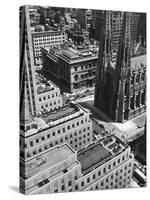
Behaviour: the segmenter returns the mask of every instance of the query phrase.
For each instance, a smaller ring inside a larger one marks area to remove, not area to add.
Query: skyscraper
[[[28,105],[29,103],[29,110],[30,112],[34,117],[37,113],[37,104],[36,99],[37,94],[36,87],[35,75],[34,62],[32,44],[31,32],[30,27],[29,10],[29,6],[24,6],[20,8],[20,109],[23,108],[23,103],[25,94],[25,90],[26,90]]]

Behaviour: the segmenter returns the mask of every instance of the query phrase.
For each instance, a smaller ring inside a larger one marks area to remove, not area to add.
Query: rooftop
[[[35,134],[37,134],[42,131],[56,126],[62,123],[66,123],[65,122],[77,117],[78,117],[84,114],[84,112],[88,112],[80,107],[82,106],[77,105],[73,103],[71,103],[67,105],[52,112],[43,112],[39,117],[35,117],[34,120],[35,124],[37,125],[36,128],[33,128],[25,132],[23,131],[20,132],[20,135],[24,137],[29,137]]]
[[[40,74],[36,74],[36,78],[37,92],[39,94],[50,91],[54,90],[54,85],[51,81],[47,81],[46,78],[45,78],[41,75]]]
[[[80,111],[79,107],[72,103],[70,104],[69,104],[55,111],[51,112],[44,113],[40,116],[46,123],[46,124],[50,122],[53,122],[59,120],[63,120],[64,122],[63,118],[68,117],[70,115],[72,115]]]
[[[81,164],[81,170],[83,174],[84,175],[88,173],[98,167],[105,163],[119,154],[128,147],[127,145],[120,140],[114,135],[110,135],[112,136],[108,136],[100,140],[95,143],[93,143],[86,147],[78,151],[78,155],[77,158],[78,160]]]
[[[50,49],[49,53],[51,54],[51,53],[55,55],[55,56],[60,58],[66,62],[70,64],[72,64],[76,63],[90,60],[94,59],[98,59],[98,53],[99,49],[98,45],[86,45],[84,44],[80,45],[76,45],[72,43],[68,43],[64,44],[59,47],[57,47]]]
[[[52,149],[46,151],[46,152],[39,154],[39,155],[27,160],[27,161],[24,162],[25,166],[23,166],[22,164],[23,169],[25,167],[25,179],[28,179],[36,175],[41,173],[50,168],[54,167],[67,160],[69,157],[74,155],[75,153],[69,146],[66,142],[65,144],[58,146]],[[24,172],[24,171],[22,168],[22,172]],[[22,176],[24,176],[23,174]]]

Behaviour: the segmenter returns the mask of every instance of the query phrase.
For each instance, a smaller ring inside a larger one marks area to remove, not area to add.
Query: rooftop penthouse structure
[[[67,105],[52,112],[43,112],[39,117],[31,118],[30,114],[28,117],[31,122],[24,126],[21,123],[20,138],[20,156],[25,159],[29,158],[57,145],[67,142],[74,150],[78,150],[91,143],[92,141],[92,123],[89,117],[89,113],[80,106],[73,103]]]
[[[20,180],[21,188],[25,187],[25,193],[28,194],[55,193],[60,192],[83,191],[87,190],[102,189],[125,188],[131,181],[133,170],[133,156],[130,150],[130,147],[123,142],[114,135],[110,135],[96,142],[86,146],[77,152],[76,152],[67,144],[59,145],[40,154],[26,160],[20,159],[20,163],[22,170],[21,176]]]
[[[62,107],[63,105],[62,94],[61,96],[60,90],[54,83],[49,80],[48,80],[41,75],[40,74],[36,74],[36,83],[37,93],[38,109],[38,113],[41,113],[42,110],[53,111],[57,109]]]
[[[83,87],[87,87],[87,86],[91,87],[94,86],[95,82],[95,76],[97,64],[98,54],[98,46],[96,45],[88,45],[84,44],[80,45],[75,45],[70,42],[57,48],[47,49],[43,48],[41,49],[43,58],[43,70],[49,73],[56,78],[61,82],[68,92],[73,92]]]

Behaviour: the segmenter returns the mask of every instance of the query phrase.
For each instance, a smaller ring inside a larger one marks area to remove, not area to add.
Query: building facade
[[[34,60],[36,65],[40,65],[42,63],[41,58],[41,49],[42,47],[46,48],[50,48],[56,46],[57,46],[63,43],[67,40],[67,36],[65,32],[63,31],[58,30],[54,31],[46,31],[36,32],[32,32],[33,51],[34,53]]]
[[[48,111],[53,111],[62,107],[63,105],[63,101],[62,96],[60,92],[60,89],[53,83],[49,80],[47,81],[42,75],[38,74],[36,76],[37,96],[38,108],[38,113],[39,115],[41,111],[46,109]]]
[[[90,30],[92,22],[92,10],[88,9],[78,9],[77,14],[77,20],[81,27],[82,28],[86,29],[86,31],[90,32]]]
[[[99,56],[99,65],[97,73],[97,82],[95,96],[95,106],[101,110],[114,121],[121,122],[128,120],[146,111],[146,61],[146,49],[142,45],[140,41],[134,46],[131,45],[130,25],[130,21],[131,17],[130,13],[124,13],[122,25],[122,29],[121,38],[119,45],[119,50],[117,56],[117,61],[113,63],[112,44],[112,37],[111,30],[106,22],[103,24],[104,28],[104,32],[102,36],[100,51]],[[106,17],[107,21],[110,21],[110,13],[106,11]]]
[[[71,47],[63,48],[63,47],[59,49],[60,48],[51,49],[48,53],[48,50],[44,49],[42,49],[43,61],[43,70],[51,74],[51,75],[56,77],[63,85],[67,92],[73,92],[87,86],[92,87],[95,85],[95,77],[97,65],[98,53],[98,47],[94,47],[90,49],[86,49],[80,45],[80,49],[75,48]]]
[[[78,191],[99,190],[108,189],[123,188],[127,187],[130,183],[133,172],[133,161],[134,157],[131,151],[129,146],[124,143],[115,136],[113,135],[102,139],[84,148],[77,152],[74,152],[72,148],[67,144],[58,145],[52,149],[46,151],[44,154],[42,153],[30,159],[27,159],[25,163],[22,159],[20,160],[21,172],[20,182],[21,188],[25,188],[25,194],[37,194],[48,193],[67,192]]]
[[[26,119],[30,118],[28,125],[22,125],[20,128],[20,156],[25,159],[33,157],[38,154],[65,142],[67,142],[74,150],[78,150],[91,143],[92,141],[92,123],[89,117],[89,113],[80,106],[72,103],[71,104],[63,107],[53,112],[49,112],[43,113],[40,117],[34,118],[33,117],[31,121],[31,116],[29,115]]]

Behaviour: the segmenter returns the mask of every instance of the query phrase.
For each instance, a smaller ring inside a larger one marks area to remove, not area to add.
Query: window
[[[42,150],[40,147],[39,152],[39,153],[43,151]]]
[[[53,147],[53,145],[54,144],[50,143],[50,147]]]
[[[89,183],[90,182],[90,178],[87,178],[87,183]]]
[[[33,155],[37,154],[36,153],[36,151],[33,151]]]
[[[52,135],[55,136],[55,132],[53,132]]]
[[[44,141],[44,137],[42,137],[42,141]]]
[[[60,142],[63,142],[63,139],[61,137]]]
[[[70,126],[68,126],[68,131],[70,128]]]
[[[98,173],[99,177],[101,175],[101,171],[99,171]]]
[[[131,85],[134,85],[134,75],[132,75],[131,80]]]
[[[68,183],[68,186],[71,186],[71,179]]]
[[[75,190],[78,190],[78,185],[76,185],[75,188]]]
[[[93,178],[94,180],[96,176],[94,175],[96,174],[93,174]]]
[[[84,182],[82,180],[81,184],[82,188],[84,186]]]
[[[46,151],[48,148],[47,146],[44,147]]]
[[[46,97],[44,95],[43,100],[46,100]]]
[[[27,158],[31,157],[30,156],[29,152],[27,155]]]
[[[144,71],[141,75],[141,81],[144,81]]]
[[[30,144],[31,148],[33,145],[33,141],[31,141]]]
[[[57,187],[56,189],[55,187],[54,192],[57,193],[58,191]]]
[[[39,98],[40,103],[41,102],[41,98]]]
[[[60,134],[60,130],[58,130],[58,134]]]
[[[49,135],[48,133],[47,138],[50,138],[50,134]]]
[[[63,132],[65,132],[65,128],[63,128]]]
[[[103,168],[103,172],[106,173],[106,168]]]
[[[139,81],[139,75],[137,73],[136,78],[136,83],[140,82]]]
[[[48,99],[50,99],[50,95],[48,95]]]
[[[61,188],[63,192],[64,189],[65,191],[65,186],[63,184]]]

